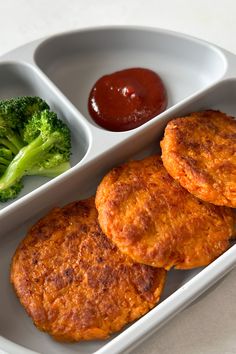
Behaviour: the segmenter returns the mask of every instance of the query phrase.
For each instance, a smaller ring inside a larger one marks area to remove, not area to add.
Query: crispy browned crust
[[[201,201],[193,196],[169,175],[165,169],[159,156],[153,156],[140,161],[132,161],[110,171],[103,179],[98,188],[95,201],[99,216],[100,225],[104,232],[119,248],[123,252],[131,257],[136,261],[158,267],[169,269],[174,266],[180,269],[189,269],[195,267],[207,265],[225,251],[229,245],[229,239],[233,232],[234,223],[232,209],[224,207],[220,207]]]
[[[56,208],[38,222],[32,228],[17,249],[13,259],[11,271],[11,281],[20,300],[38,328],[49,333],[57,340],[66,341],[76,341],[107,337],[112,333],[118,331],[126,324],[138,318],[155,306],[159,299],[164,285],[166,274],[165,269],[159,269],[135,263],[128,257],[122,254],[101,231],[97,221],[97,213],[93,199],[72,203],[62,208]]]
[[[163,164],[171,176],[179,181],[182,186],[199,198],[214,204],[232,207],[236,208],[236,120],[218,111],[209,110],[190,114],[189,116],[175,119],[169,122],[165,130],[164,138],[161,143]]]

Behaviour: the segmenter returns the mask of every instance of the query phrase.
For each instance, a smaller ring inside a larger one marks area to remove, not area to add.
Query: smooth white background
[[[230,0],[138,0],[13,0],[0,0],[0,55],[18,46],[35,39],[62,31],[102,25],[143,25],[169,29],[189,34],[214,43],[236,54],[236,0]],[[236,354],[236,269],[187,309],[176,317],[155,334],[134,350],[133,354],[152,354],[156,353],[167,354]]]

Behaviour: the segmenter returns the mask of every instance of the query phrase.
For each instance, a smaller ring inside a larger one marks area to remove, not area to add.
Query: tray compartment
[[[14,97],[27,95],[32,96],[39,96],[46,100],[53,111],[57,112],[58,116],[67,123],[71,131],[72,137],[72,150],[71,163],[72,167],[79,163],[88,151],[91,141],[90,132],[84,123],[66,106],[62,103],[60,99],[40,77],[37,70],[31,66],[16,62],[6,62],[0,64],[0,79],[1,83],[0,90],[0,99],[6,99]],[[24,187],[19,196],[16,200],[32,191],[43,184],[50,180],[49,178],[34,176],[24,177]],[[0,210],[15,202],[13,200],[6,203],[0,203]]]
[[[11,259],[18,244],[30,226],[53,206],[63,205],[72,200],[84,198],[94,193],[99,182],[107,170],[130,158],[140,158],[158,151],[159,140],[168,121],[174,117],[166,115],[144,129],[138,131],[126,141],[114,147],[96,159],[76,170],[72,175],[65,178],[59,183],[53,185],[48,196],[45,191],[37,198],[32,199],[29,209],[16,210],[15,215],[21,216],[21,226],[16,228],[16,222],[13,229],[12,218],[14,214],[9,214],[4,218],[0,232],[0,291],[2,295],[0,317],[0,334],[12,341],[43,354],[53,354],[94,353],[101,348],[101,353],[122,353],[117,345],[112,343],[111,339],[118,340],[117,334],[107,341],[97,341],[72,344],[60,344],[54,341],[46,334],[41,333],[35,328],[17,299],[9,283],[9,270]],[[182,297],[191,295],[192,300],[202,293],[207,287],[207,276],[211,281],[208,286],[213,285],[212,276],[216,279],[223,276],[235,260],[232,261],[233,251],[236,246],[232,244],[232,248],[211,265],[203,270],[204,274],[204,283],[190,285],[189,281],[193,280],[195,276],[201,275],[202,268],[186,271],[172,271],[168,274],[166,287],[162,299],[161,306],[157,306],[139,321],[134,324],[142,333],[138,324],[142,322],[143,334],[148,335],[145,331],[145,320],[147,326],[151,325],[151,321],[158,321],[161,309],[166,308],[165,298],[168,302],[168,310],[165,316],[161,311],[161,322],[159,326],[185,306],[181,302]],[[232,79],[220,83],[194,100],[184,108],[176,109],[174,115],[178,116],[191,111],[211,108],[218,109],[230,114],[236,114],[235,91],[236,80]],[[132,338],[132,324],[128,332],[122,331],[122,346]],[[180,294],[173,299],[169,296],[178,290]],[[64,194],[59,194],[62,189]],[[223,268],[218,268],[220,263]],[[192,301],[188,297],[188,303]],[[40,213],[35,212],[41,209]],[[134,332],[135,337],[138,332]]]
[[[215,110],[219,110],[232,116],[236,117],[236,78],[232,78],[228,79],[219,82],[212,88],[211,88],[206,92],[200,94],[191,104],[187,105],[181,110],[181,114],[186,114],[191,111],[208,109],[210,108]]]
[[[189,96],[205,88],[221,78],[225,73],[227,65],[226,59],[221,51],[206,43],[166,31],[123,28],[118,27],[79,31],[52,37],[41,44],[35,52],[35,62],[44,72],[60,89],[87,119],[90,123],[95,124],[88,114],[87,104],[89,93],[96,80],[105,74],[131,67],[147,67],[159,73],[166,86],[169,100],[168,107],[172,106]]]

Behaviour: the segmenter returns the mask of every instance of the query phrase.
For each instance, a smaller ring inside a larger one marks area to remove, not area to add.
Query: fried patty
[[[203,200],[217,205],[221,205],[236,208],[236,119],[218,111],[209,110],[190,114],[189,116],[175,119],[169,122],[165,130],[164,138],[161,143],[163,164],[173,178],[178,180],[181,185],[197,197]]]
[[[111,170],[103,179],[98,188],[95,201],[99,216],[99,222],[103,231],[118,247],[121,251],[129,256],[135,261],[157,267],[185,269],[207,265],[225,251],[229,245],[229,240],[233,232],[234,221],[232,209],[225,207],[221,207],[201,201],[192,195],[168,174],[162,163],[160,156],[152,156],[140,161],[131,161]]]
[[[128,257],[122,254],[112,242],[102,233],[97,220],[97,213],[94,202],[94,198],[70,204],[62,208],[56,208],[34,225],[20,244],[14,256],[11,271],[11,281],[22,304],[39,329],[47,332],[57,340],[66,341],[74,341],[106,338],[112,333],[118,331],[126,324],[138,318],[155,306],[159,299],[164,285],[166,274],[165,269],[159,269],[135,263]]]

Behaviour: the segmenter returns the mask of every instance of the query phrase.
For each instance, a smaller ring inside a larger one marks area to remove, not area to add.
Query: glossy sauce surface
[[[130,68],[101,77],[94,85],[90,93],[88,103],[88,109],[91,116],[96,123],[104,128],[113,131],[123,131],[135,128],[143,124],[165,110],[167,105],[167,94],[163,83],[159,75],[150,69],[142,68]]]

